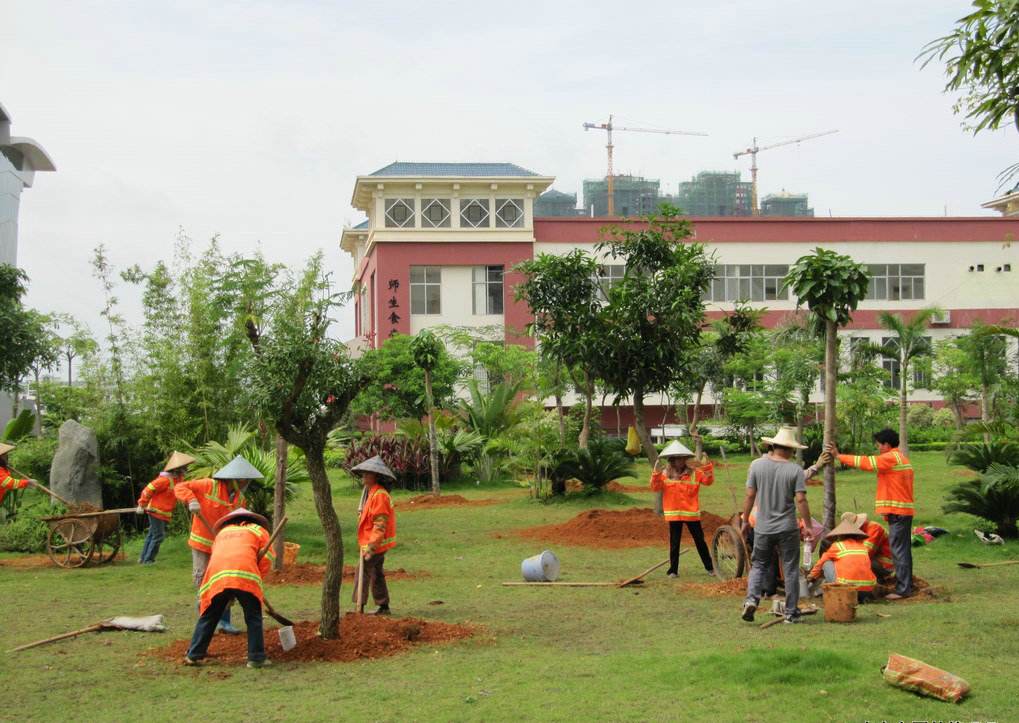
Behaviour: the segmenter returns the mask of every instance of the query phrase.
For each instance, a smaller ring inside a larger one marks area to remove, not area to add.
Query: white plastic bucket
[[[524,580],[530,582],[551,582],[558,579],[560,567],[559,560],[553,552],[546,550],[539,554],[523,560],[521,567]]]
[[[297,645],[296,637],[292,626],[286,626],[278,629],[281,646],[284,652],[291,650]]]

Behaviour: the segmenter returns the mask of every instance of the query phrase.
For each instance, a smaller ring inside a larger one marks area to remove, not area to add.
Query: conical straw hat
[[[844,521],[825,536],[828,538],[832,538],[840,536],[848,536],[866,538],[867,534],[862,531],[856,525]]]
[[[377,455],[366,460],[351,468],[350,472],[360,475],[361,473],[370,472],[386,476],[395,481],[396,477],[389,467],[383,462],[381,456]]]
[[[663,449],[658,457],[665,458],[688,456],[690,457],[694,456],[694,452],[689,449],[678,440],[674,440]]]
[[[238,508],[219,519],[214,525],[214,532],[218,532],[224,525],[234,522],[240,518],[253,522],[267,529],[267,531],[270,527],[270,523],[264,516],[244,508]]]
[[[229,463],[212,475],[214,479],[227,480],[259,480],[264,478],[263,474],[242,456],[238,455]]]
[[[867,523],[868,517],[866,513],[862,513],[844,512],[841,517],[841,522],[848,523],[862,529],[863,525]]]
[[[774,437],[762,437],[762,441],[767,444],[796,449],[808,449],[805,445],[800,444],[796,437],[796,432],[795,428],[788,426],[782,426]]]
[[[163,469],[163,471],[169,472],[174,471],[193,463],[197,460],[194,458],[182,452],[174,451],[167,462]]]
[[[3,443],[0,443],[0,456],[1,456],[15,449],[15,445]]]

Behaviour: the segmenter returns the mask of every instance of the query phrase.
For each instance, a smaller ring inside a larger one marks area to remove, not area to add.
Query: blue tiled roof
[[[430,163],[402,162],[396,161],[374,172],[370,176],[410,176],[433,177],[439,176],[460,177],[519,177],[538,176],[538,174],[511,163]]]
[[[353,227],[353,230],[364,230],[368,229],[370,225],[370,221],[367,219]]]

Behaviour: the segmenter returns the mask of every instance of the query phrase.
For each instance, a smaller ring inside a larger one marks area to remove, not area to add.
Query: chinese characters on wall
[[[400,286],[399,280],[394,278],[388,281],[388,286],[391,296],[388,301],[388,307],[389,311],[388,320],[392,326],[388,336],[391,337],[398,333],[397,325],[399,324],[401,318],[398,313],[399,308],[399,302],[397,296],[397,292]]]

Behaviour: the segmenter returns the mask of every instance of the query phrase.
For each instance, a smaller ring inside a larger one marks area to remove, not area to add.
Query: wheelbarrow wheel
[[[96,543],[93,555],[98,565],[110,562],[114,560],[120,549],[122,542],[122,538],[120,528],[106,535]]]
[[[62,519],[52,524],[47,540],[47,551],[51,560],[59,566],[66,568],[75,568],[84,566],[92,556],[95,547],[91,526],[81,520],[71,519]]]
[[[722,525],[716,531],[712,540],[711,551],[712,559],[717,576],[721,579],[726,580],[742,577],[746,568],[746,548],[741,535],[737,529],[729,525]]]

